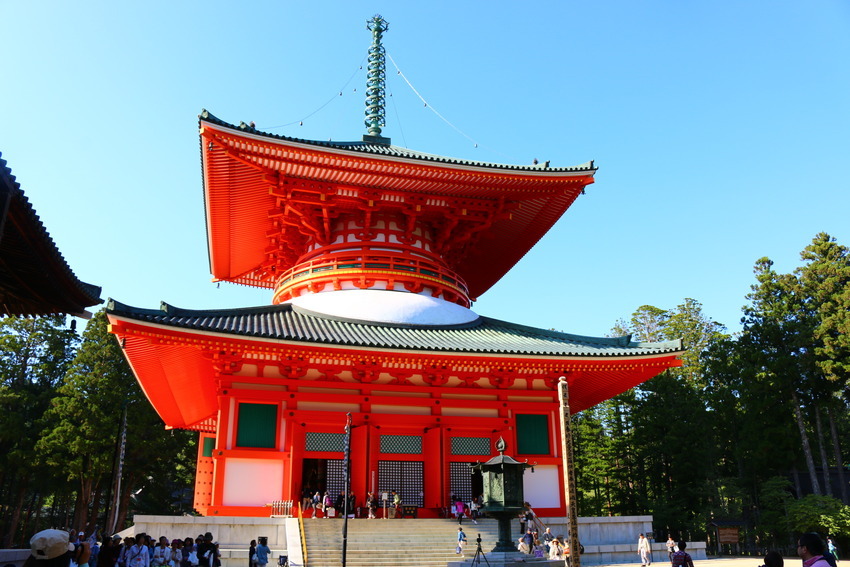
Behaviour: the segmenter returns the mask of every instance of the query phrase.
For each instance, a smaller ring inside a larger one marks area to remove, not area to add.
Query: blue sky
[[[252,121],[271,132],[311,139],[357,140],[362,137],[366,54],[371,39],[364,22],[378,12],[391,23],[384,47],[422,96],[466,137],[426,108],[388,63],[387,134],[396,145],[458,158],[525,164],[536,158],[559,167],[597,160],[597,180],[535,248],[473,307],[481,315],[582,334],[601,335],[644,303],[671,309],[688,297],[701,301],[707,315],[736,331],[756,258],[768,255],[783,272],[798,266],[798,253],[821,230],[850,246],[850,4],[840,0],[724,2],[637,1],[543,2],[245,2],[16,2],[0,0],[4,86],[0,91],[0,150],[78,278],[103,287],[103,295],[140,307],[157,307],[161,300],[186,308],[238,307],[270,303],[271,292],[210,282],[203,212],[197,117],[203,107],[227,122]]]

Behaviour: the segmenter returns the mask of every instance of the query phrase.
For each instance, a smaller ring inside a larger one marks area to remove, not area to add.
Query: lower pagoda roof
[[[681,340],[655,343],[634,342],[629,336],[614,338],[588,337],[519,325],[481,316],[467,323],[452,325],[412,325],[352,320],[314,313],[290,304],[236,309],[198,310],[182,309],[163,303],[160,309],[135,308],[110,299],[106,309],[112,333],[116,335],[142,388],[167,427],[213,432],[217,421],[219,379],[230,373],[238,373],[243,363],[269,365],[279,369],[278,377],[257,378],[265,384],[337,388],[344,384],[395,392],[436,390],[463,394],[507,392],[524,397],[556,392],[558,378],[566,375],[570,389],[570,408],[573,413],[589,408],[653,377],[668,367],[681,365],[677,357],[683,350]],[[414,384],[401,377],[408,373],[420,373],[425,384]],[[324,378],[305,374],[314,364],[324,368]],[[339,372],[351,375],[343,381],[329,376]]]
[[[278,340],[372,348],[534,356],[607,357],[676,354],[683,351],[681,340],[649,343],[632,341],[630,336],[612,338],[583,336],[521,325],[481,316],[469,323],[443,326],[408,325],[345,319],[313,313],[290,304],[222,310],[195,310],[178,308],[163,302],[160,309],[144,309],[129,306],[110,299],[107,306],[107,313],[119,317],[188,330]]]
[[[88,318],[92,315],[85,309],[102,302],[100,287],[80,281],[74,274],[57,247],[5,161],[0,156],[0,311],[6,315],[35,316],[54,314],[69,314]]]

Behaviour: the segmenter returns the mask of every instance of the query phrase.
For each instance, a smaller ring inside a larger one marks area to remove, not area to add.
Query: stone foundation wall
[[[582,565],[599,565],[629,563],[640,563],[637,551],[638,534],[652,532],[652,516],[617,516],[615,517],[578,517],[579,539],[586,551],[581,559]],[[666,534],[655,534],[663,540],[650,540],[652,561],[661,564],[667,561]],[[567,529],[566,518],[541,518],[556,536],[561,535],[566,539]],[[687,542],[687,551],[694,560],[706,558],[706,542]]]

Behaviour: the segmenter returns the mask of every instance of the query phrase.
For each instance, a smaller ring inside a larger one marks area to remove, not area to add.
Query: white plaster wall
[[[532,508],[557,508],[561,506],[561,499],[559,485],[559,475],[557,466],[553,465],[546,465],[542,466],[535,466],[533,474],[529,468],[523,473],[523,488],[525,501],[530,503]]]
[[[223,493],[223,506],[263,506],[273,501],[282,499],[283,479],[283,462],[252,459],[227,459],[225,466],[225,479]]]

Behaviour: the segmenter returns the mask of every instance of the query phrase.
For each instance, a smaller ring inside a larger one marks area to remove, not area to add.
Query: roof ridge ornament
[[[385,50],[381,42],[383,33],[389,29],[389,24],[379,13],[366,22],[366,28],[372,32],[372,43],[369,49],[366,94],[366,118],[364,122],[368,132],[364,137],[364,141],[389,145],[390,140],[381,136],[382,128],[385,124],[385,91],[386,67]]]

